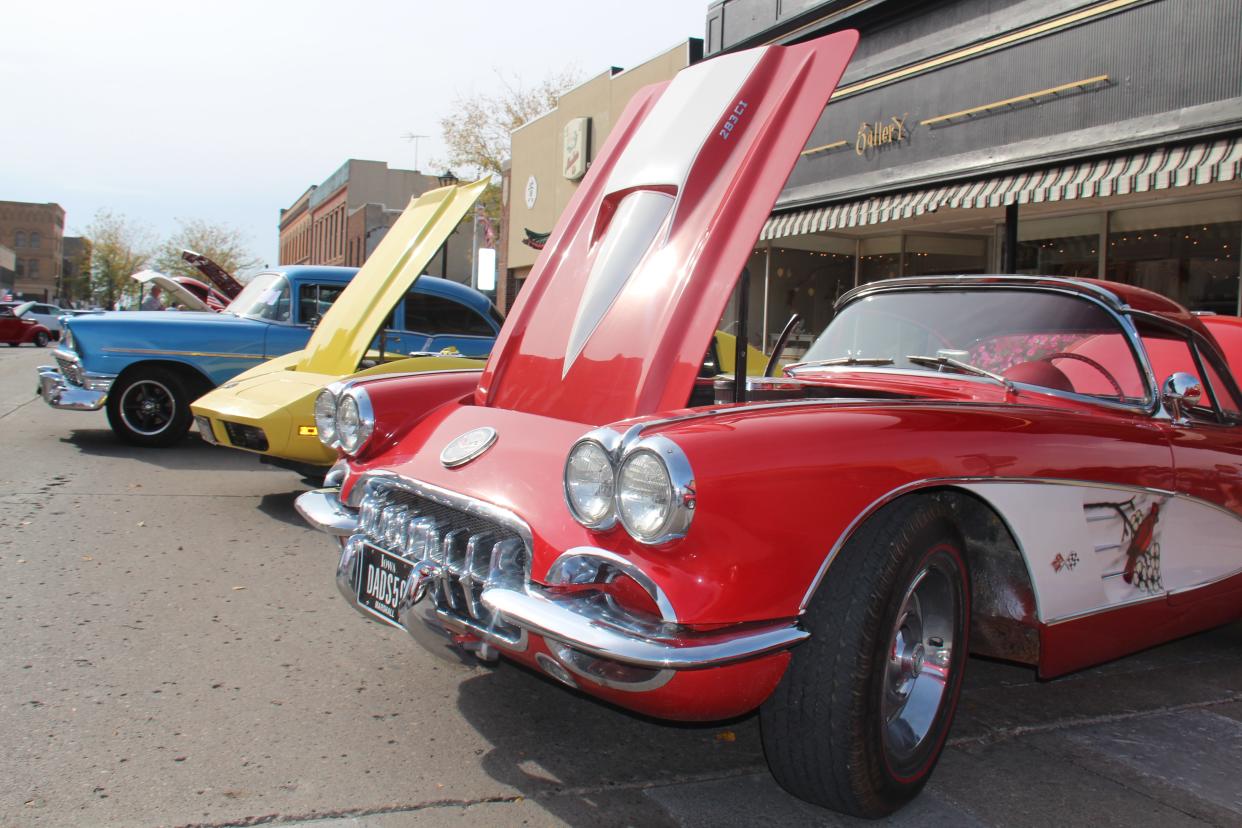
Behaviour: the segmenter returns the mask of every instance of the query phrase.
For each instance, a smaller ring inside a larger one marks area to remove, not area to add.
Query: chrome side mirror
[[[1194,376],[1185,372],[1175,372],[1167,378],[1162,387],[1162,402],[1169,411],[1174,423],[1183,425],[1189,422],[1187,412],[1189,408],[1198,404],[1202,395],[1202,387],[1200,381]]]

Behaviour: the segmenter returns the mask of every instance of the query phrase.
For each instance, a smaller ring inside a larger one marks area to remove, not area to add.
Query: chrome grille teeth
[[[505,641],[520,639],[521,631],[504,623],[481,604],[483,586],[493,581],[524,580],[528,574],[525,544],[502,528],[484,529],[479,519],[419,498],[413,499],[383,488],[377,488],[367,493],[360,505],[359,527],[370,543],[413,562],[427,561],[434,571],[426,594],[446,623],[464,624],[467,629]]]

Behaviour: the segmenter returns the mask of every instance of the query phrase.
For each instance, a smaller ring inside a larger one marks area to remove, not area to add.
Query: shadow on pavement
[[[709,724],[684,724],[650,719],[606,704],[569,689],[513,663],[503,661],[493,669],[459,684],[458,707],[463,716],[493,747],[478,761],[490,777],[532,799],[555,817],[571,825],[669,824],[663,809],[641,794],[641,787],[707,775],[721,777],[765,769],[756,716]],[[625,798],[625,808],[613,809],[616,798]]]
[[[307,524],[297,512],[293,503],[299,495],[303,494],[306,488],[290,492],[264,494],[259,499],[258,510],[264,514],[281,522],[301,528],[309,528]]]
[[[124,443],[108,429],[75,429],[66,437],[59,438],[61,442],[75,447],[83,454],[100,457],[126,458],[174,470],[248,471],[272,471],[271,467],[262,465],[257,458],[241,451],[209,445],[192,432],[186,438],[168,448],[143,448]]]

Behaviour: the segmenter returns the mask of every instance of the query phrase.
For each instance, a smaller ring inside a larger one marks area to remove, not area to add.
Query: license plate
[[[411,563],[368,544],[362,548],[358,601],[361,606],[386,621],[399,626],[397,619],[397,607],[401,587],[412,570]]]

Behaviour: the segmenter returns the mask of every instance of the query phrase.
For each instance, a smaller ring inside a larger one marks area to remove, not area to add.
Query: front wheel
[[[49,341],[49,336],[46,332],[40,331],[35,334],[33,341],[36,347],[41,348],[46,347]]]
[[[933,497],[912,497],[881,510],[843,547],[809,605],[804,622],[812,638],[794,651],[789,670],[759,713],[765,754],[776,780],[794,796],[855,816],[875,819],[892,813],[917,795],[927,781],[939,757],[953,720],[967,657],[971,590],[963,544],[948,506]]]
[[[190,397],[184,381],[174,373],[160,368],[151,368],[122,378],[115,383],[109,393],[106,406],[110,426],[121,439],[132,444],[145,447],[166,447],[184,438],[193,420],[189,407]]]

